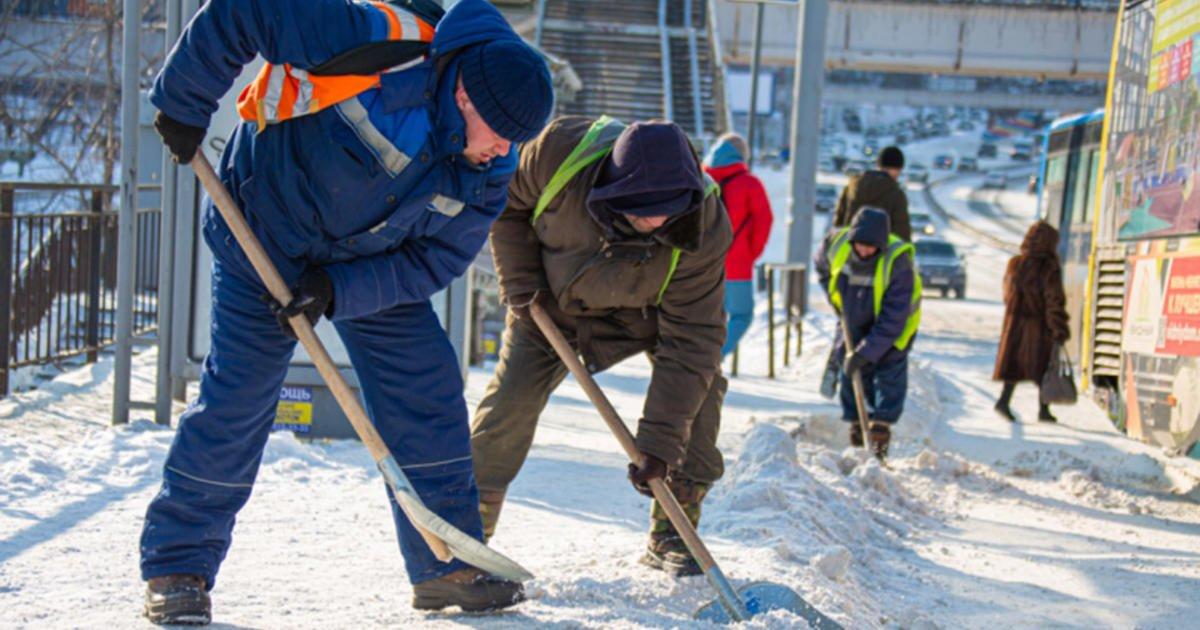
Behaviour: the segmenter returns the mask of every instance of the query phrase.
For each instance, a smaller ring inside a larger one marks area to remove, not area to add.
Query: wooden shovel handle
[[[863,437],[863,447],[869,454],[871,449],[868,437],[868,424],[862,376],[860,371],[855,371],[851,376],[852,385],[860,429]],[[842,331],[846,357],[853,351],[853,344],[849,329],[848,319],[843,309],[839,319],[840,327]]]
[[[202,152],[198,151],[191,163],[194,171],[271,295],[279,304],[288,305],[292,300],[292,293],[246,221],[244,216]],[[377,463],[391,454],[367,415],[358,398],[337,367],[305,315],[301,314],[288,318],[291,326],[359,437]],[[446,563],[454,557],[443,541],[420,526],[410,517],[409,519],[438,559]],[[397,498],[398,502],[404,510],[404,503]]]
[[[535,301],[528,309],[533,319],[599,412],[601,416],[632,462],[640,466],[644,464],[642,453],[637,449],[634,437],[619,416],[615,409],[586,369],[557,326],[541,306]],[[704,570],[709,572],[716,563],[673,494],[662,479],[652,479],[648,485],[677,531]]]

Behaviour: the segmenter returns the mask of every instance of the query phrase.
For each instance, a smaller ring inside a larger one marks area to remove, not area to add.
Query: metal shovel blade
[[[425,505],[393,457],[389,456],[377,463],[395,498],[411,521],[430,532],[445,543],[454,557],[470,565],[504,579],[521,582],[533,579],[534,575],[520,565],[463,532],[444,520]]]
[[[793,590],[780,584],[765,582],[754,582],[738,588],[737,593],[752,617],[773,610],[784,610],[801,617],[813,628],[819,630],[842,630],[842,626],[828,617],[812,606]],[[696,620],[722,624],[727,624],[733,621],[725,608],[717,601],[713,601],[699,609],[693,616]]]

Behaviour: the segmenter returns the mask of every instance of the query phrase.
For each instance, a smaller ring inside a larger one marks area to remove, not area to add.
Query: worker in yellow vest
[[[505,495],[530,449],[536,425],[548,398],[568,372],[527,312],[531,303],[541,304],[571,341],[589,371],[598,373],[633,355],[646,353],[654,366],[642,416],[637,428],[636,445],[646,458],[641,469],[630,465],[629,478],[640,492],[649,495],[648,480],[663,477],[695,523],[706,490],[724,471],[716,440],[726,381],[720,373],[721,348],[726,335],[724,310],[725,256],[733,234],[715,184],[703,176],[699,159],[681,128],[669,121],[625,124],[608,118],[563,117],[553,121],[541,135],[522,150],[520,169],[511,184],[508,205],[491,230],[491,245],[502,298],[510,308],[496,372],[474,416],[471,440],[486,536],[494,532]],[[699,574],[700,569],[656,502],[645,564],[676,574]]]
[[[920,320],[921,280],[915,269],[913,245],[891,233],[888,214],[879,208],[863,207],[854,217],[849,227],[836,228],[827,235],[815,258],[815,268],[831,304],[849,330],[851,344],[843,364],[840,397],[844,418],[849,424],[851,445],[862,446],[864,438],[859,421],[851,375],[855,372],[861,372],[866,406],[869,411],[867,440],[876,456],[882,460],[888,453],[892,426],[901,416],[906,398],[908,357]]]

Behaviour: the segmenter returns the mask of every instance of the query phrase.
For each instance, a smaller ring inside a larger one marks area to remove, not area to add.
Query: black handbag
[[[1040,401],[1042,405],[1057,404],[1075,404],[1077,400],[1077,391],[1074,379],[1074,372],[1072,364],[1062,344],[1057,344],[1042,379],[1040,389]]]

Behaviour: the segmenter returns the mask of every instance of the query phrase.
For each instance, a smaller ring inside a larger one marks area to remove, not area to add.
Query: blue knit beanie
[[[550,73],[541,56],[525,43],[508,40],[500,40],[474,45],[463,51],[460,72],[464,87],[473,105],[490,128],[505,139],[514,142],[526,142],[536,137],[546,124],[553,110],[553,91]]]
[[[742,155],[734,144],[728,140],[721,140],[713,145],[705,159],[705,165],[711,168],[719,168],[746,161],[744,156]]]

